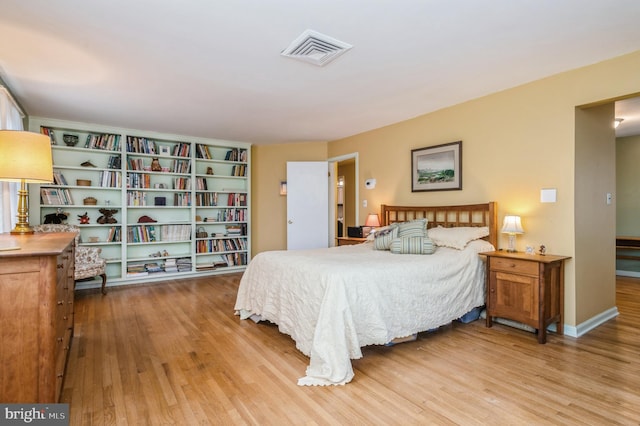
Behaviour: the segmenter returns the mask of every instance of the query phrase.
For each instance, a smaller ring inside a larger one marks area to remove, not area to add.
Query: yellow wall
[[[631,136],[627,137],[618,138],[616,142],[617,154],[616,167],[616,210],[617,214],[616,219],[616,234],[622,236],[633,236],[640,237],[640,167],[638,167],[638,159],[640,159],[640,136]]]
[[[517,239],[517,248],[522,251],[526,245],[546,245],[549,253],[575,256],[575,215],[574,179],[586,179],[588,174],[598,174],[600,170],[579,170],[583,175],[575,176],[576,116],[575,107],[640,92],[640,51],[635,53],[547,78],[362,134],[328,143],[327,156],[331,158],[355,152],[359,153],[359,203],[366,198],[370,207],[360,210],[360,223],[364,223],[364,216],[380,203],[418,205],[459,204],[498,201],[500,221],[506,213],[521,214],[525,234]],[[453,191],[412,193],[410,170],[412,149],[450,142],[463,140],[463,191]],[[575,261],[567,262],[565,309],[567,325],[575,325],[594,309],[591,305],[584,314],[576,304]],[[260,220],[266,216],[272,222],[285,216],[282,204],[262,204],[259,187],[254,186],[253,218]],[[283,168],[284,160],[280,154],[270,155],[271,151],[286,152],[286,146],[263,146],[252,160],[262,168],[262,159],[267,156],[274,162],[270,167]],[[558,202],[543,205],[539,200],[541,188],[557,188]],[[273,247],[284,248],[282,231],[271,230],[269,239],[274,241]],[[600,297],[599,292],[591,293],[593,286],[588,285],[581,296],[584,301]],[[377,178],[375,190],[364,190],[364,180],[368,178]],[[611,276],[603,286],[609,290],[615,284],[615,276]],[[260,229],[254,229],[254,242],[263,240]],[[263,173],[254,173],[252,182],[262,179]],[[583,266],[588,276],[588,268],[599,268],[597,263]],[[314,151],[319,157],[326,144],[318,144],[323,148]],[[286,156],[289,161],[309,159]],[[501,237],[500,246],[506,247],[506,237]],[[585,249],[600,253],[598,246]],[[256,249],[266,246],[253,244]],[[611,306],[602,306],[602,312]]]
[[[251,182],[252,191],[251,210],[251,235],[252,255],[264,251],[271,250],[286,249],[286,196],[279,195],[280,181],[286,181],[286,162],[291,161],[322,161],[327,159],[327,143],[291,143],[289,144],[267,145],[252,146],[252,159]]]

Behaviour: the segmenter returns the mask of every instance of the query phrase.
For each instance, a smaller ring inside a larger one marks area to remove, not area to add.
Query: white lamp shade
[[[520,216],[512,215],[508,215],[504,217],[502,231],[501,229],[502,233],[515,234],[520,234],[524,233],[524,231],[521,224],[521,220]]]
[[[369,227],[378,227],[380,226],[380,222],[379,218],[377,214],[369,214],[366,219],[365,222],[364,226]]]
[[[8,130],[0,130],[0,180],[20,182],[22,180],[28,183],[44,183],[53,181],[52,154],[50,138],[48,136],[32,132]]]

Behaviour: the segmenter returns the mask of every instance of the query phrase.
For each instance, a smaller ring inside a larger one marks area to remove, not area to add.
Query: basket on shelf
[[[204,228],[205,227],[199,227],[197,230],[196,234],[196,238],[205,238],[209,236]]]
[[[91,180],[82,179],[78,179],[76,180],[77,186],[91,186]]]
[[[97,199],[93,197],[88,197],[83,200],[84,205],[96,205],[97,203]]]

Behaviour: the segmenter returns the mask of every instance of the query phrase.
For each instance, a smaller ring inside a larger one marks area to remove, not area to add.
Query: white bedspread
[[[235,306],[236,313],[245,319],[255,314],[278,325],[279,330],[293,337],[298,350],[311,358],[304,378],[298,380],[298,385],[323,385],[348,383],[354,375],[350,359],[362,358],[361,346],[385,344],[394,339],[441,326],[455,320],[474,308],[484,304],[485,266],[479,252],[493,250],[493,246],[485,241],[472,241],[463,251],[440,247],[431,255],[402,255],[373,249],[373,243],[312,250],[262,252],[252,259],[241,280]]]

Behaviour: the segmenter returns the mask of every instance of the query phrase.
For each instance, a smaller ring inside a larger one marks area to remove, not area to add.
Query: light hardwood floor
[[[294,342],[274,326],[239,320],[232,312],[240,274],[166,282],[111,290],[105,297],[96,292],[78,292],[76,300],[76,327],[62,399],[70,405],[71,425],[215,424],[286,425],[344,424],[353,425],[427,424],[492,425],[594,425],[640,425],[640,280],[618,278],[617,305],[621,315],[578,339],[550,334],[546,345],[539,345],[532,334],[498,324],[487,330],[482,320],[467,324],[454,323],[435,332],[420,334],[417,341],[389,347],[367,347],[361,360],[354,360],[355,379],[345,386],[323,387],[297,387],[296,378],[303,376],[309,359],[296,350]]]

